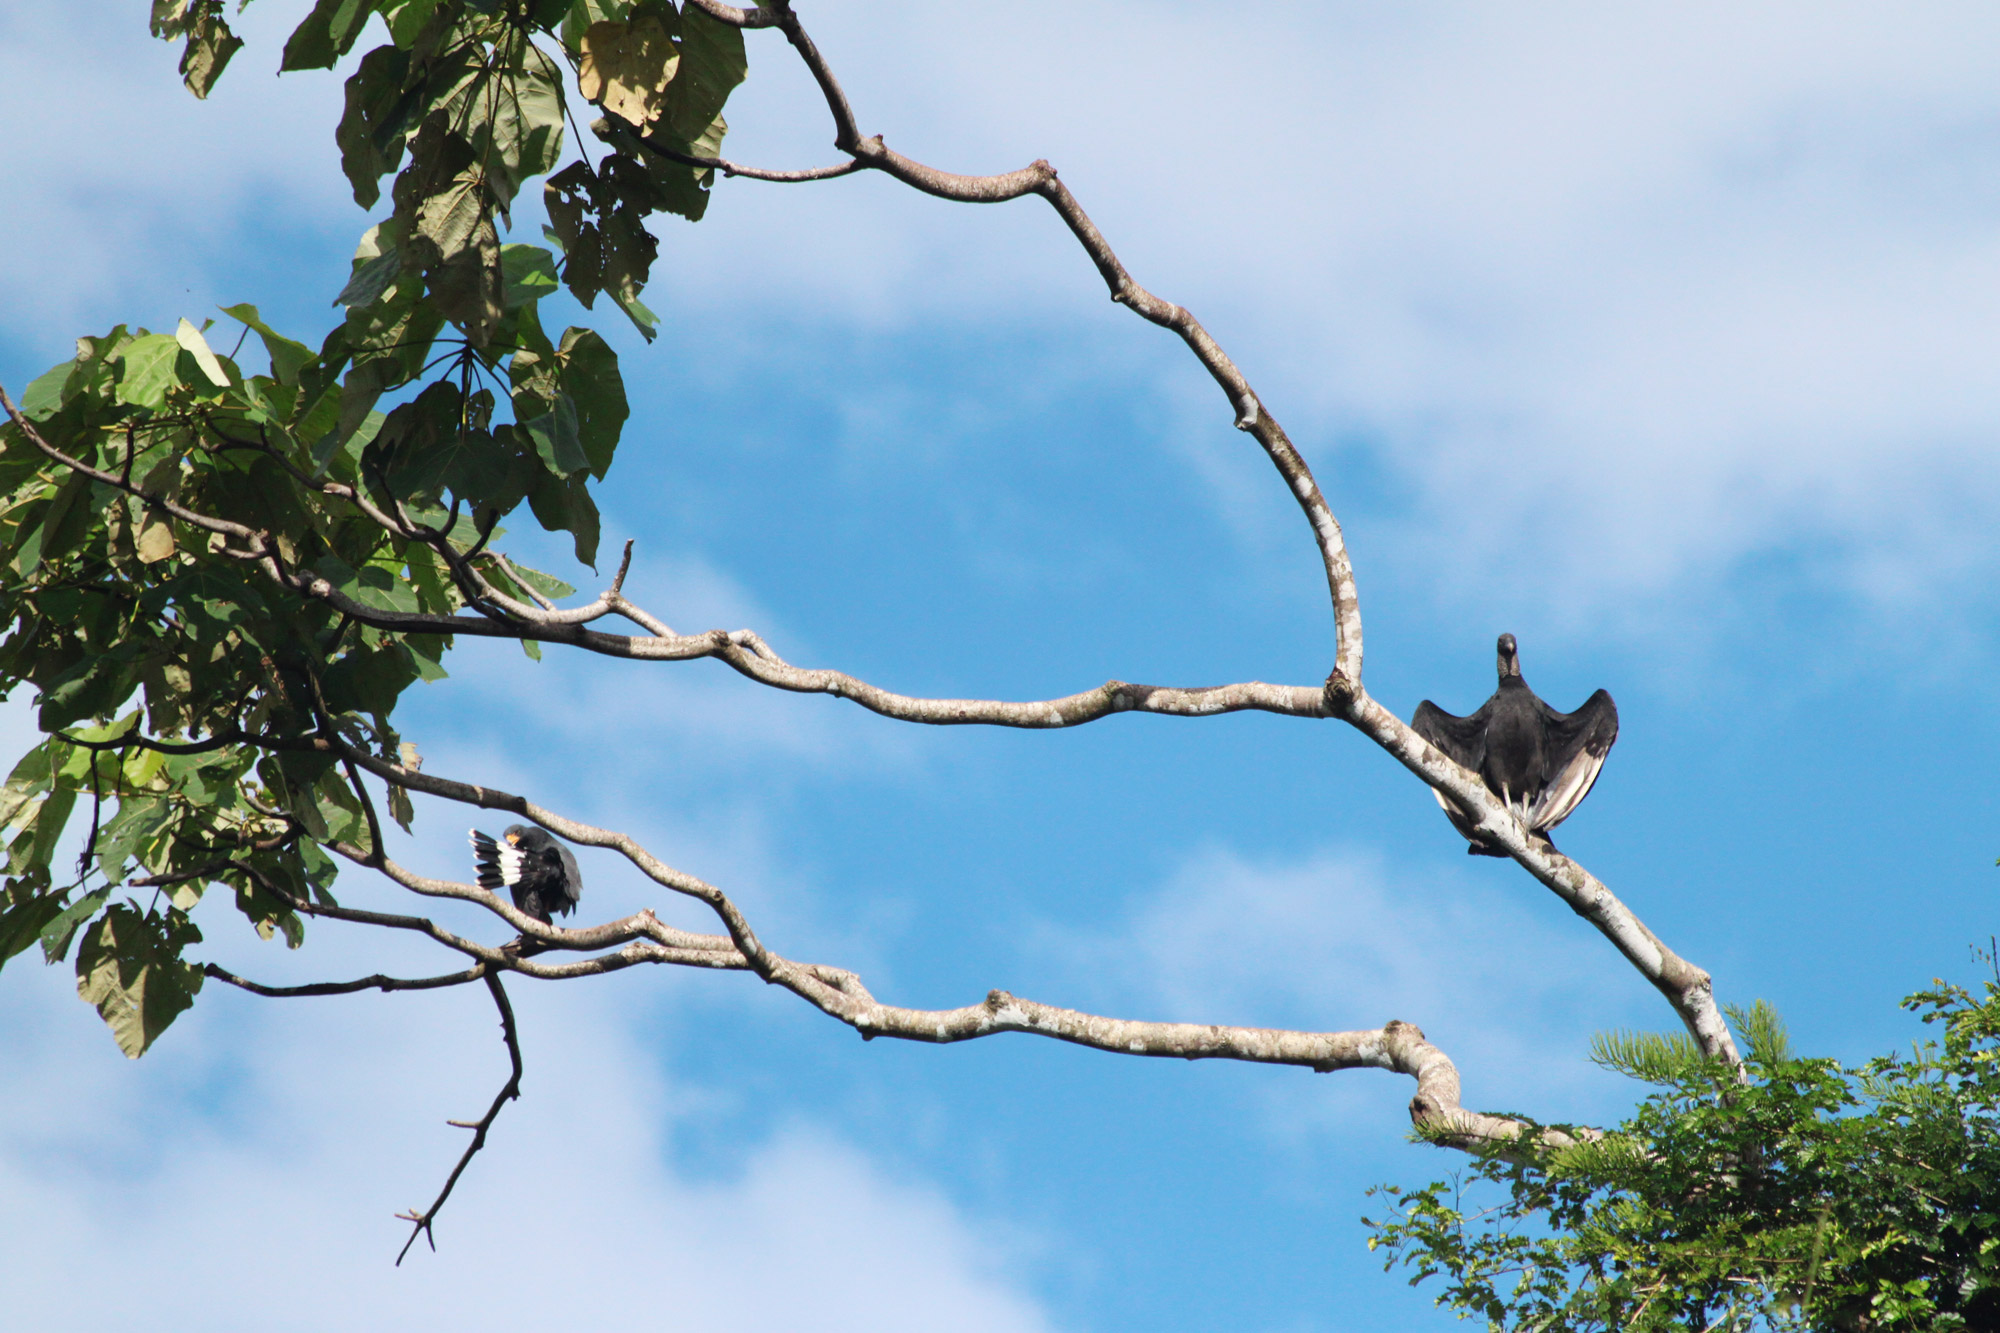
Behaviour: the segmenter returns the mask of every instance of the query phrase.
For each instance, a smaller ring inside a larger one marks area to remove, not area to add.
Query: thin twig
[[[396,1216],[413,1223],[412,1231],[395,1260],[398,1267],[418,1236],[422,1235],[435,1252],[434,1221],[470,1161],[485,1145],[488,1132],[506,1102],[519,1098],[523,1064],[512,1007],[498,975],[489,971],[483,977],[499,1012],[503,1038],[510,1059],[510,1075],[483,1117],[466,1127],[473,1129],[473,1137],[449,1175],[442,1189],[429,1208],[421,1211],[414,1209]]]

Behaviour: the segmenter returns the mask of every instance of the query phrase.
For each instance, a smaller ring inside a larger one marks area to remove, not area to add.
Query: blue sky
[[[1771,999],[1805,1051],[1860,1058],[1916,1035],[1894,1001],[1938,974],[1966,978],[1995,921],[1995,504],[2000,501],[2000,18],[1980,6],[1260,7],[1254,26],[1208,6],[806,6],[870,133],[952,171],[1052,160],[1142,283],[1196,310],[1290,429],[1346,525],[1363,595],[1370,689],[1406,716],[1421,696],[1465,712],[1490,692],[1493,636],[1516,632],[1529,680],[1560,708],[1611,688],[1624,726],[1601,782],[1559,839],[1735,1002]],[[429,1197],[505,1069],[490,1014],[477,993],[267,1003],[213,989],[141,1063],[124,1061],[65,973],[19,959],[0,980],[0,1287],[23,1326],[341,1329],[446,1316],[504,1327],[971,1329],[1434,1329],[1453,1325],[1364,1251],[1365,1188],[1449,1172],[1452,1157],[1404,1142],[1406,1080],[1137,1061],[1011,1037],[946,1049],[869,1042],[748,978],[647,973],[517,991],[528,1083],[438,1225],[441,1249],[393,1270],[398,1210]],[[736,895],[775,949],[857,969],[885,1001],[955,1006],[995,988],[1113,1014],[1339,1030],[1412,1020],[1459,1062],[1470,1106],[1609,1121],[1633,1092],[1583,1059],[1590,1032],[1673,1020],[1606,944],[1512,865],[1467,858],[1426,791],[1345,728],[1267,717],[1110,719],[1067,734],[921,729],[750,686],[713,662],[651,667],[466,644],[403,720],[435,771],[494,782],[636,837]],[[610,534],[639,541],[630,591],[680,629],[751,626],[788,657],[915,693],[1039,698],[1119,678],[1180,684],[1324,678],[1332,635],[1311,538],[1277,479],[1177,342],[1117,309],[1045,207],[954,208],[873,178],[803,188],[723,182],[702,225],[665,224],[651,302],[666,332],[648,348],[604,310],[636,408],[602,503]],[[253,6],[250,45],[207,105],[188,98],[130,6],[11,6],[0,18],[0,112],[8,125],[0,381],[12,390],[113,322],[166,326],[240,299],[317,336],[360,230],[331,145],[336,78],[270,74],[292,6]],[[832,160],[809,84],[767,35],[730,110],[732,156],[787,167]],[[419,952],[322,925],[291,955],[220,911],[203,921],[214,958],[273,981],[431,966]],[[588,910],[702,922],[604,854],[585,853]],[[465,812],[423,806],[410,864],[463,877]],[[523,530],[520,549],[562,571],[561,548]],[[395,901],[353,880],[343,900]]]

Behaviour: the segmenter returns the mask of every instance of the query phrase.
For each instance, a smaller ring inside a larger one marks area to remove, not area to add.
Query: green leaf
[[[126,1056],[137,1059],[180,1013],[191,1005],[204,980],[199,966],[180,959],[183,948],[202,939],[196,926],[179,911],[144,914],[128,904],[116,904],[88,929],[78,953],[77,966],[79,995],[97,1008]]]
[[[425,121],[411,147],[412,161],[396,182],[395,193],[398,215],[412,220],[411,238],[428,240],[434,252],[430,262],[445,262],[475,244],[488,215],[487,178],[474,145],[450,127],[443,115],[435,114]]]
[[[522,564],[518,561],[509,561],[510,566],[523,582],[531,586],[551,600],[559,600],[573,595],[576,591],[575,587],[553,576]]]
[[[186,38],[179,69],[185,84],[198,98],[205,98],[233,54],[243,43],[232,34],[223,18],[221,0],[154,0],[150,25],[153,35],[169,40],[179,37]]]
[[[168,389],[175,383],[175,362],[181,349],[176,337],[160,334],[145,334],[128,343],[119,356],[121,370],[117,390],[117,401],[145,408],[158,409],[164,405]]]
[[[531,440],[545,467],[561,478],[588,469],[591,464],[580,443],[578,416],[574,403],[567,394],[559,394],[550,413],[519,424]]]
[[[228,388],[230,381],[219,360],[206,341],[202,333],[183,317],[179,322],[175,338],[176,343],[193,357],[204,375],[217,387]]]
[[[667,95],[665,125],[674,135],[691,144],[704,139],[720,121],[721,113],[730,93],[747,77],[747,61],[742,30],[713,18],[691,4],[683,10],[680,47],[682,61],[680,71]],[[714,146],[699,154],[713,157],[720,146],[721,133],[714,134]]]
[[[323,681],[329,707],[341,713],[368,713],[385,717],[392,711],[402,691],[419,678],[413,655],[400,644],[393,641],[375,649],[349,652],[327,669]]]
[[[714,169],[688,165],[663,156],[641,145],[638,150],[650,174],[657,201],[655,207],[698,222],[705,214]],[[727,128],[726,120],[719,114],[692,139],[678,140],[672,135],[661,136],[665,145],[689,156],[717,157]]]
[[[398,47],[407,47],[413,44],[438,7],[439,0],[378,0],[377,7],[388,26],[392,40]]]
[[[604,479],[630,411],[615,351],[592,329],[574,327],[565,330],[557,355],[564,387],[575,405],[580,443],[595,478]]]
[[[398,176],[394,189],[398,217],[410,220],[409,250],[421,260],[432,299],[441,313],[461,326],[474,346],[483,346],[503,314],[503,278],[488,175],[471,144],[450,128],[442,115],[435,112],[422,126],[411,146],[411,164]]]
[[[235,53],[244,43],[234,35],[220,14],[220,0],[207,0],[201,7],[201,15],[194,29],[188,34],[179,67],[185,86],[199,99],[205,99]]]
[[[24,389],[20,404],[23,415],[34,421],[43,421],[59,409],[69,396],[67,390],[71,376],[78,366],[75,360],[59,364],[32,380]]]
[[[518,61],[498,77],[499,88],[490,94],[492,110],[484,135],[492,151],[483,155],[489,169],[493,171],[496,202],[507,207],[525,180],[552,171],[561,157],[564,140],[564,108],[559,74],[548,56],[532,45],[523,44]]]
[[[420,267],[399,255],[394,272],[385,274],[375,264],[385,255],[395,255],[405,228],[399,217],[373,228],[363,237],[356,255],[356,269],[369,269],[370,300],[350,306],[342,328],[329,335],[329,348],[337,345],[354,363],[343,392],[356,393],[367,387],[373,394],[415,378],[429,359],[431,346],[444,321],[444,312],[424,295]],[[357,426],[367,407],[343,400],[341,426],[343,434]],[[356,375],[372,376],[367,386],[357,385]],[[358,272],[350,290],[363,280]]]
[[[586,478],[581,472],[562,479],[545,474],[529,494],[531,508],[546,531],[565,530],[572,534],[576,557],[579,562],[595,568],[595,559],[600,537],[599,513],[586,487]]]
[[[10,804],[0,811],[0,827],[12,827],[23,812],[23,807],[28,800],[47,791],[52,783],[58,746],[67,749],[59,739],[48,737],[29,749],[11,771],[4,788]]]
[[[396,169],[402,158],[412,99],[405,93],[411,68],[410,54],[393,46],[381,46],[365,54],[357,71],[345,82],[345,107],[335,133],[344,172],[349,179],[355,201],[364,209],[372,208],[380,197],[379,178]]]
[[[399,786],[391,785],[388,791],[388,805],[391,818],[407,833],[411,832],[414,815],[413,806],[407,790]]]
[[[435,503],[446,490],[471,505],[504,513],[520,502],[537,468],[517,432],[509,426],[487,429],[493,403],[491,392],[482,389],[464,401],[456,385],[444,380],[428,386],[416,400],[397,406],[363,454],[364,470],[380,478],[397,498]]]
[[[1671,1085],[1695,1074],[1703,1067],[1704,1057],[1689,1037],[1682,1033],[1662,1034],[1621,1030],[1594,1034],[1590,1046],[1590,1060],[1600,1066],[1642,1081],[1659,1085]]]
[[[318,0],[313,10],[291,35],[284,48],[280,72],[330,67],[350,49],[374,6],[367,0]]]
[[[1747,1009],[1737,1005],[1724,1005],[1724,1012],[1744,1037],[1751,1057],[1767,1064],[1782,1064],[1794,1058],[1786,1026],[1774,1007],[1762,999],[1757,999]]]
[[[657,240],[645,228],[636,211],[621,209],[613,214],[605,231],[606,247],[604,258],[603,286],[649,342],[656,336],[658,319],[637,297],[649,275],[651,263],[657,253]]]
[[[63,960],[67,955],[78,930],[104,906],[112,891],[108,886],[80,898],[66,907],[48,921],[41,931],[40,939],[46,963],[52,964]]]
[[[27,563],[24,572],[40,572],[43,567],[69,554],[81,536],[89,511],[89,500],[92,483],[83,473],[72,472],[58,487],[43,513],[33,563]],[[26,557],[29,553],[25,544],[20,555]]]
[[[174,823],[178,817],[175,806],[165,799],[128,795],[120,799],[116,813],[100,831],[97,850],[97,867],[108,880],[122,877],[127,861],[142,857],[143,851]],[[198,898],[199,886],[186,883],[183,888]],[[181,890],[176,889],[176,903],[185,909],[189,903],[181,901]]]
[[[42,696],[38,717],[40,728],[46,732],[60,730],[80,719],[107,713],[128,697],[135,683],[129,670],[129,663],[123,655],[99,654],[85,657],[51,681]]]
[[[33,944],[63,910],[62,893],[47,891],[46,877],[31,876],[9,880],[0,893],[0,966]]]
[[[504,305],[511,310],[529,301],[539,299],[557,290],[559,284],[552,255],[542,247],[517,243],[501,245],[500,253],[504,279]]]
[[[56,845],[72,812],[77,794],[74,790],[59,787],[44,798],[35,816],[29,866],[51,866],[56,854]],[[28,867],[16,866],[16,870]]]
[[[559,38],[567,50],[576,51],[584,34],[593,23],[609,20],[623,20],[633,7],[633,0],[573,0],[564,12]]]
[[[394,282],[401,270],[401,254],[392,248],[364,260],[357,256],[351,277],[334,299],[333,304],[353,309],[373,304]],[[378,228],[370,230],[369,237],[376,235]]]
[[[300,368],[316,357],[306,345],[278,334],[263,321],[256,306],[245,303],[221,308],[223,312],[242,323],[260,336],[269,357],[273,375],[281,385],[296,386]]]
[[[190,7],[190,0],[152,0],[149,30],[156,37],[171,38],[183,34],[188,21],[187,12]]]
[[[398,612],[413,612],[418,609],[414,594],[403,584],[378,566],[370,565],[357,570],[349,566],[336,555],[327,554],[314,563],[313,568],[330,582],[340,592],[356,601],[379,610]]]

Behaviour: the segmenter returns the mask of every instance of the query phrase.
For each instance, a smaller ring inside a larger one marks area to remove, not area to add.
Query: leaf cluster
[[[714,168],[684,158],[713,159],[727,130],[723,104],[748,72],[741,31],[692,8],[653,0],[319,0],[284,45],[283,71],[329,68],[351,52],[374,17],[390,39],[366,51],[347,83],[336,139],[356,203],[373,209],[389,176],[393,215],[379,236],[400,270],[421,276],[429,302],[477,345],[501,335],[506,277],[499,238],[521,189],[556,169],[575,119],[568,102],[566,68],[582,98],[605,109],[591,127],[605,150],[595,164],[584,156],[546,182],[550,237],[563,251],[563,279],[586,308],[607,293],[650,341],[658,319],[640,300],[659,246],[644,224],[656,212],[699,220],[705,211]],[[219,0],[155,0],[154,34],[184,41],[183,74],[189,88],[204,97],[241,42],[228,29]]]
[[[444,617],[468,606],[467,569],[508,593],[564,595],[571,589],[484,551],[499,519],[525,500],[546,526],[572,532],[580,559],[594,556],[597,514],[584,483],[609,469],[626,410],[615,354],[591,331],[572,328],[553,344],[540,330],[534,300],[556,285],[545,253],[531,247],[511,269],[505,323],[515,349],[447,347],[449,372],[385,413],[375,403],[424,371],[442,322],[396,281],[365,284],[366,245],[345,320],[315,350],[274,330],[247,304],[227,312],[262,341],[270,372],[251,374],[186,321],[172,335],[120,329],[78,341],[76,357],[31,382],[21,404],[28,427],[0,426],[0,656],[0,691],[33,688],[44,739],[15,765],[0,798],[0,827],[9,837],[0,919],[0,963],[39,941],[50,962],[66,957],[82,928],[78,986],[135,1056],[192,1000],[201,976],[182,954],[201,937],[187,916],[211,886],[225,886],[259,933],[301,942],[301,913],[332,902],[333,847],[373,848],[365,794],[321,741],[395,755],[401,744],[392,713],[408,686],[442,678],[450,634],[369,625],[308,591],[317,586],[364,610]],[[88,833],[73,875],[58,854],[58,843],[87,814]],[[158,890],[149,909],[109,901],[114,888],[135,883]],[[232,534],[246,531],[268,548],[257,561]],[[505,395],[513,422],[492,423],[495,390]],[[394,792],[389,811],[408,825],[408,798]]]
[[[595,564],[600,518],[588,484],[608,475],[628,410],[616,354],[594,330],[544,331],[538,302],[565,286],[586,305],[607,292],[650,339],[657,321],[638,299],[658,249],[644,223],[655,212],[700,219],[714,172],[673,158],[714,154],[726,129],[721,107],[746,70],[738,31],[658,0],[317,0],[283,47],[283,70],[332,68],[372,29],[386,34],[349,76],[336,141],[357,204],[392,206],[364,235],[336,303],[342,318],[317,348],[272,329],[251,304],[225,311],[261,342],[266,369],[246,369],[185,320],[172,334],[115,328],[27,386],[21,424],[0,425],[0,693],[32,688],[43,739],[14,765],[0,798],[6,865],[0,893],[0,964],[37,944],[51,963],[75,955],[80,991],[135,1057],[194,999],[203,974],[186,952],[202,938],[189,913],[218,886],[264,937],[303,940],[302,917],[332,909],[336,859],[377,853],[376,811],[341,749],[397,756],[396,703],[413,683],[442,679],[453,614],[469,609],[508,627],[489,592],[524,601],[573,591],[490,550],[501,519],[525,504],[544,528],[570,533],[578,561]],[[155,0],[151,31],[183,45],[181,76],[203,98],[240,47],[219,0]],[[573,123],[569,88],[605,107],[598,161],[578,160],[545,186],[557,252],[501,240],[520,190],[559,167]],[[408,795],[392,787],[387,812],[408,827]],[[81,857],[60,852],[83,826]]]
[[[1620,1034],[1595,1043],[1599,1061],[1656,1086],[1630,1119],[1602,1139],[1515,1160],[1483,1155],[1462,1178],[1415,1188],[1377,1187],[1394,1211],[1367,1223],[1390,1268],[1407,1267],[1413,1284],[1441,1280],[1439,1302],[1496,1330],[1975,1330],[2000,1326],[2000,1217],[1992,1210],[2000,1167],[2000,987],[1989,983],[1981,995],[1942,984],[1905,1002],[1944,1030],[1943,1038],[1857,1067],[1794,1056],[1769,1006],[1731,1012],[1751,1051],[1744,1075],[1701,1056],[1684,1038]]]

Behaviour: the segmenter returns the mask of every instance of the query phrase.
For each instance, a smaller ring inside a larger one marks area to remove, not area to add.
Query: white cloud
[[[1341,498],[1342,441],[1381,451],[1414,498],[1393,550],[1454,597],[1598,614],[1634,593],[1668,597],[1687,580],[1704,591],[1742,559],[1806,543],[1820,572],[1886,598],[1935,593],[1991,548],[1983,518],[2000,498],[1999,416],[1988,353],[1999,335],[2000,203],[1989,184],[2000,152],[2000,101],[1985,54],[1995,17],[1961,5],[1881,9],[1821,6],[1485,9],[1444,3],[1402,12],[1266,7],[1254,22],[1229,23],[1205,7],[846,10],[814,19],[869,131],[952,170],[996,170],[1048,155],[1146,284],[1193,307],[1234,351]],[[672,280],[719,303],[769,281],[766,300],[876,320],[1061,321],[1089,338],[1137,342],[1160,337],[1104,308],[1093,276],[1039,203],[966,210],[856,182],[782,195],[733,181],[717,193],[717,230],[687,229],[679,242],[703,257]],[[731,141],[745,157],[800,158],[800,144],[765,127],[815,115],[810,96],[762,50]],[[1219,402],[1200,405],[1217,439],[1228,438]],[[1534,580],[1493,577],[1529,557]]]
[[[1343,501],[1345,465],[1360,449],[1385,464],[1407,506],[1386,553],[1454,601],[1639,620],[1767,552],[1804,550],[1806,575],[1884,602],[1928,604],[1993,553],[1986,516],[2000,499],[2000,415],[1988,353],[1998,334],[2000,95],[1986,55],[2000,18],[1972,5],[1547,7],[1501,11],[1440,2],[1412,9],[1269,7],[1238,23],[1206,6],[833,7],[810,17],[869,131],[937,165],[977,172],[1051,158],[1144,283],[1192,306],[1235,353]],[[0,234],[14,260],[11,336],[39,340],[110,309],[159,322],[244,216],[351,219],[328,131],[339,79],[317,73],[270,78],[287,15],[246,12],[252,44],[205,106],[177,88],[170,50],[120,10],[14,6],[0,28],[0,113],[17,126]],[[1194,372],[1167,338],[1112,307],[1056,220],[1035,200],[982,209],[946,205],[876,178],[801,187],[724,182],[701,227],[670,220],[659,280],[718,327],[710,346],[761,358],[770,326],[1054,330],[1105,347],[1105,380],[1175,399]],[[826,123],[811,83],[775,36],[752,35],[752,78],[732,104],[731,154],[784,166],[831,160]],[[1244,448],[1205,392],[1176,447],[1223,504],[1291,523],[1275,483],[1246,498],[1203,453]]]
[[[465,1138],[439,1121],[483,1109],[505,1068],[483,992],[279,1003],[210,995],[142,1063],[127,1063],[61,980],[17,961],[0,980],[11,1019],[0,1034],[8,1074],[0,1092],[0,1278],[12,1327],[67,1327],[86,1308],[94,1328],[350,1329],[422,1323],[568,1328],[586,1314],[592,1327],[1043,1330],[1049,1321],[1009,1269],[1021,1255],[936,1191],[805,1125],[751,1146],[742,1170],[693,1178],[672,1162],[673,1105],[699,1102],[702,1090],[668,1084],[606,989],[516,987],[529,1050],[525,1098],[508,1109],[438,1221],[438,1253],[416,1249],[400,1270],[390,1265],[404,1230],[389,1214],[431,1196]]]
[[[364,224],[351,202],[330,131],[342,99],[339,80],[319,73],[272,78],[292,13],[259,7],[228,18],[249,41],[206,102],[198,102],[181,86],[176,70],[178,47],[149,37],[144,12],[101,0],[94,3],[9,5],[0,17],[0,123],[7,124],[7,199],[0,207],[0,245],[8,256],[8,298],[0,332],[38,350],[65,355],[70,338],[108,319],[168,328],[183,314],[200,322],[218,301],[271,300],[278,294],[247,292],[234,268],[248,256],[246,237],[280,240],[351,220],[357,237]]]
[[[1119,925],[1088,941],[1050,937],[1101,988],[1107,959],[1118,1004],[1161,1004],[1171,1020],[1328,1030],[1375,1028],[1394,1018],[1414,1023],[1459,1066],[1468,1106],[1519,1108],[1554,1118],[1601,1113],[1632,1091],[1598,1075],[1583,1059],[1590,1033],[1621,1026],[1672,1027],[1671,1016],[1607,944],[1516,873],[1408,873],[1367,852],[1329,849],[1301,859],[1259,860],[1215,845],[1192,854],[1156,893],[1135,900]],[[1357,1103],[1402,1099],[1365,1076],[1335,1074],[1332,1097],[1321,1079],[1308,1086],[1271,1085],[1274,1124],[1295,1130],[1299,1117],[1348,1133]]]

